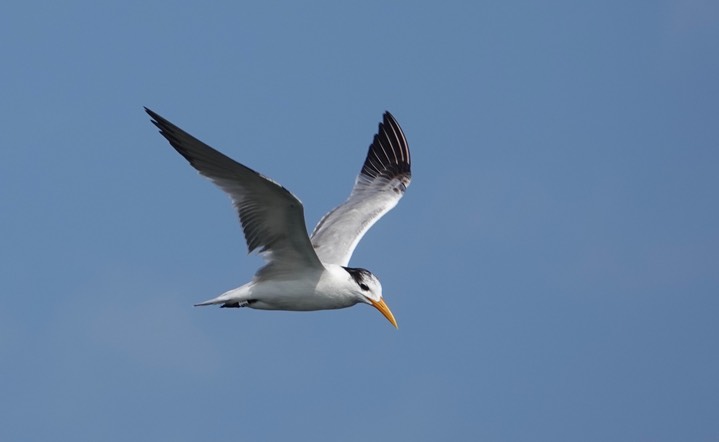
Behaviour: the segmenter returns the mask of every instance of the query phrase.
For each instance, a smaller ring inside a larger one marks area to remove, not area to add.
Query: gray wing
[[[197,170],[227,193],[237,209],[249,251],[259,250],[268,261],[267,265],[257,273],[274,273],[293,272],[299,269],[323,269],[322,265],[313,249],[307,234],[302,203],[284,187],[226,156],[195,138],[159,115],[149,109],[145,108],[162,134],[178,152]]]
[[[323,262],[347,266],[355,247],[366,232],[376,221],[395,206],[402,197],[411,180],[411,164],[409,148],[405,137],[398,123],[389,112],[385,112],[377,133],[374,137],[363,166],[349,197],[345,202],[328,213],[322,218],[312,233],[311,240],[319,259]]]

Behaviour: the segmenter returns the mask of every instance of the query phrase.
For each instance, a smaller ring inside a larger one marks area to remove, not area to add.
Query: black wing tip
[[[144,111],[150,116],[153,121],[152,122],[157,125],[158,121],[163,120],[167,121],[166,120],[158,114],[152,110],[145,106],[143,106]]]
[[[160,132],[178,152],[185,156],[183,152],[184,150],[180,141],[180,136],[184,135],[191,138],[195,138],[190,135],[166,119],[150,109],[144,106],[144,109],[151,118],[151,123],[158,128]]]
[[[151,122],[157,127],[158,127],[163,135],[166,136],[165,134],[169,132],[168,130],[172,128],[174,125],[164,118],[152,110],[145,106],[144,107],[145,112],[151,117]]]
[[[388,178],[393,178],[401,176],[411,177],[411,159],[408,144],[401,128],[395,117],[387,109],[383,114],[383,120],[378,124],[378,129],[368,150],[367,156],[360,173],[370,178],[374,178],[381,176]]]
[[[185,145],[183,138],[189,138],[201,143],[201,142],[166,119],[150,109],[146,107],[144,107],[145,112],[151,117],[151,123],[158,128],[160,133],[180,155],[184,157],[190,164],[198,170],[200,170],[196,164],[197,159],[191,153]],[[207,149],[212,149],[208,145]]]
[[[396,119],[393,115],[389,110],[385,110],[383,114],[383,122],[386,124],[390,124],[388,123],[392,122],[398,127],[400,126],[399,125]]]

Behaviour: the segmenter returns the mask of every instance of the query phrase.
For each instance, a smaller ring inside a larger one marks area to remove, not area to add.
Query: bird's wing
[[[313,249],[307,233],[302,203],[284,187],[226,156],[200,141],[151,110],[145,108],[160,132],[181,155],[186,158],[193,167],[223,190],[228,193],[237,209],[249,251],[258,250],[269,262],[258,274],[273,274],[292,273],[299,270],[314,269],[324,269]]]
[[[411,180],[411,165],[409,148],[405,137],[398,123],[389,112],[385,112],[377,133],[370,145],[366,159],[349,197],[345,202],[328,213],[322,218],[312,233],[311,240],[319,259],[323,262],[347,266],[354,249],[367,230],[381,217],[395,206],[402,197]]]

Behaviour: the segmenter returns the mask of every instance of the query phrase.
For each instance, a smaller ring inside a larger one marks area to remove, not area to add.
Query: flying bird
[[[360,240],[371,226],[399,202],[411,181],[410,153],[406,139],[398,123],[389,112],[385,112],[370,146],[364,163],[347,200],[326,214],[318,223],[310,237],[307,233],[303,206],[299,199],[278,183],[237,162],[194,137],[151,110],[145,107],[155,125],[176,151],[196,169],[229,195],[237,211],[249,251],[258,251],[267,262],[255,274],[251,281],[195,306],[219,305],[226,308],[246,307],[267,310],[309,311],[345,308],[360,303],[375,306],[397,329],[397,322],[383,298],[381,283],[369,270],[348,266],[352,253]]]

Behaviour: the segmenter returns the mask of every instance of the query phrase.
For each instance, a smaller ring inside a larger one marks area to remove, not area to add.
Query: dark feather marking
[[[343,267],[350,275],[355,282],[364,290],[369,290],[364,282],[365,281],[370,278],[371,274],[368,270],[361,268],[355,268]]]
[[[240,302],[239,301],[235,302],[228,302],[221,305],[220,308],[239,308],[246,307],[258,301],[254,299],[252,299]]]
[[[411,177],[411,170],[408,146],[399,126],[389,112],[386,112],[370,147],[361,171],[361,174],[371,178],[382,177],[390,179],[396,177],[402,176]],[[392,153],[391,158],[388,151]]]

